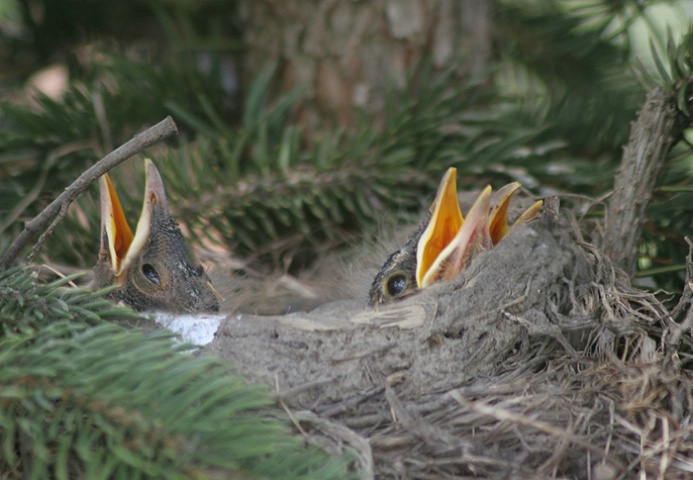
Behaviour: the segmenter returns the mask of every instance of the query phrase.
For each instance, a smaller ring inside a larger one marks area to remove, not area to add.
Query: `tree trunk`
[[[244,63],[244,77],[245,83],[271,62],[278,62],[278,90],[282,93],[301,86],[305,95],[299,106],[299,120],[309,131],[320,126],[351,125],[354,121],[352,107],[362,107],[372,116],[382,111],[388,89],[393,84],[402,83],[408,71],[429,54],[434,68],[441,69],[459,61],[458,75],[464,76],[478,72],[486,67],[492,52],[490,17],[493,3],[486,0],[382,0],[360,1],[314,0],[260,1],[246,0],[241,2],[241,16],[245,24],[254,26],[245,30],[246,57]]]

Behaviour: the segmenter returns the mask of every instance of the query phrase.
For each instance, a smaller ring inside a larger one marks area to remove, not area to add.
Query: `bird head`
[[[185,240],[176,222],[170,213],[162,178],[151,160],[145,159],[146,183],[142,210],[134,235],[129,226],[114,186],[107,173],[100,178],[101,220],[101,244],[97,263],[94,269],[96,288],[117,285],[111,294],[113,299],[120,300],[138,310],[164,310],[176,312],[207,312],[218,311],[218,296],[202,266],[194,261],[189,251]]]
[[[480,194],[464,218],[460,209],[456,186],[456,169],[451,167],[443,177],[432,205],[423,222],[402,248],[390,255],[373,282],[370,293],[370,304],[389,303],[406,297],[439,281],[448,281],[457,277],[469,264],[475,255],[491,248],[505,237],[512,228],[533,218],[542,206],[542,201],[537,202],[524,212],[512,226],[508,226],[508,210],[511,197],[521,186],[516,181],[502,188],[493,197],[491,187],[487,186]]]

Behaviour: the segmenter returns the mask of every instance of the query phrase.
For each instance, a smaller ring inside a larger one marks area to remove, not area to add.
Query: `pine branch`
[[[32,280],[29,268],[5,270],[0,277],[0,311],[3,329],[0,338],[0,471],[22,472],[25,478],[304,478],[349,478],[347,459],[329,458],[317,450],[304,448],[299,439],[289,435],[287,422],[278,420],[270,408],[272,402],[263,390],[245,385],[242,379],[212,358],[195,358],[182,354],[186,347],[173,347],[170,334],[143,335],[106,322],[107,317],[136,315],[101,299],[99,293],[59,287],[66,281],[41,286]]]
[[[0,337],[14,333],[39,331],[50,326],[53,322],[58,320],[73,323],[78,328],[100,324],[107,320],[130,320],[138,318],[130,309],[115,308],[112,303],[102,298],[105,291],[94,292],[84,289],[62,288],[77,277],[75,275],[69,276],[48,284],[37,283],[29,267],[21,266],[9,268],[0,272]]]
[[[627,30],[613,31],[615,25],[627,24],[645,13],[643,9],[629,9],[629,2],[616,2],[612,5],[599,5],[599,1],[582,7],[568,2],[552,2],[500,1],[498,15],[499,29],[508,33],[503,36],[508,41],[499,46],[506,62],[523,72],[532,85],[531,92],[519,92],[525,96],[539,96],[534,102],[525,102],[525,114],[535,121],[546,121],[549,125],[549,135],[567,140],[575,151],[589,152],[618,149],[627,139],[628,125],[645,95],[645,90],[638,85],[629,70],[630,42],[625,39]]]

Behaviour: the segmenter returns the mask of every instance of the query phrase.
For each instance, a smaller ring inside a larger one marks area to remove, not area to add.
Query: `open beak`
[[[100,189],[101,211],[102,226],[101,247],[102,250],[108,249],[112,272],[117,275],[120,273],[120,267],[123,259],[127,253],[134,237],[126,219],[118,196],[109,175],[106,173],[99,179]]]
[[[442,181],[432,208],[432,216],[418,243],[416,280],[419,288],[423,289],[436,282],[454,279],[468,266],[474,256],[480,252],[489,249],[503,239],[513,228],[534,218],[542,207],[544,201],[537,201],[531,206],[509,227],[508,222],[508,212],[511,198],[521,185],[517,182],[510,183],[502,188],[495,194],[493,206],[491,202],[492,190],[488,185],[481,193],[469,211],[465,220],[460,213],[455,181],[455,168],[450,168]]]
[[[495,202],[491,209],[489,216],[489,231],[491,238],[492,244],[495,245],[503,239],[513,228],[534,218],[537,214],[543,205],[543,201],[537,201],[518,217],[511,227],[508,224],[508,211],[511,199],[514,194],[521,186],[519,182],[513,182],[499,189],[494,198]]]
[[[102,250],[107,248],[110,254],[111,266],[113,272],[116,277],[120,276],[127,268],[132,259],[143,249],[149,239],[153,220],[158,211],[165,215],[169,214],[163,182],[159,173],[151,160],[145,159],[146,186],[142,212],[139,219],[135,234],[133,235],[123,211],[118,195],[108,174],[104,174],[100,179],[100,188],[102,223]]]
[[[456,187],[456,168],[452,167],[447,170],[440,184],[433,204],[431,208],[431,217],[418,242],[416,256],[417,254],[416,282],[419,288],[423,288],[423,280],[440,254],[452,241],[456,236],[465,221],[460,210]]]
[[[449,280],[456,277],[464,269],[475,254],[492,246],[488,228],[489,210],[491,195],[491,187],[487,186],[479,196],[470,210],[466,219],[461,214],[456,187],[456,169],[450,167],[441,182],[432,207],[431,217],[417,244],[417,261],[416,276],[417,286],[422,289],[439,280]]]
[[[488,227],[489,209],[492,189],[488,185],[479,196],[469,211],[467,217],[454,237],[437,256],[435,260],[424,273],[419,283],[419,288],[425,288],[440,280],[445,281],[453,279],[459,275],[463,269],[467,267],[475,255],[484,250],[490,249],[492,245]]]

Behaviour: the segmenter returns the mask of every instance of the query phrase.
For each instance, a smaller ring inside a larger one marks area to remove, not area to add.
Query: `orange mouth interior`
[[[108,217],[109,223],[106,225],[109,244],[114,270],[114,272],[119,272],[122,259],[124,259],[133,241],[134,236],[124,214],[123,209],[116,191],[108,174],[103,174],[108,191],[108,196],[110,213]]]
[[[446,173],[441,182],[433,205],[431,218],[419,241],[417,251],[417,267],[416,278],[418,286],[421,287],[425,275],[445,248],[453,240],[464,223],[464,219],[460,210],[456,187],[456,169],[451,167]]]

